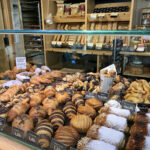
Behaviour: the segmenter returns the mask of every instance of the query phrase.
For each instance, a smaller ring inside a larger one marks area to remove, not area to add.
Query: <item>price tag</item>
[[[16,65],[17,69],[26,69],[26,57],[16,57]]]
[[[113,17],[117,17],[118,15],[118,13],[111,13],[110,16]]]
[[[99,92],[98,91],[97,97],[98,99],[105,103],[106,102],[108,101],[108,94],[107,93]]]
[[[148,112],[150,108],[150,104],[138,103],[138,107],[140,110],[140,111],[144,112]]]
[[[50,150],[67,150],[67,146],[57,141],[53,138],[52,138],[50,146]]]
[[[135,50],[137,51],[142,52],[144,52],[145,48],[146,47],[139,47]]]
[[[90,17],[90,19],[95,20],[97,19],[97,14],[91,14]]]
[[[6,125],[6,118],[0,117],[0,126]]]
[[[73,46],[74,44],[74,42],[68,42],[69,47],[70,46]]]
[[[96,94],[91,92],[86,92],[85,97],[85,99],[96,98]]]
[[[70,150],[78,150],[76,148],[72,148],[71,146]]]
[[[56,45],[56,41],[52,41],[52,45]]]
[[[98,16],[98,18],[104,18],[105,14],[106,13],[99,13]]]
[[[93,47],[94,44],[92,43],[87,43],[88,48],[89,47]]]
[[[31,131],[28,131],[27,134],[27,139],[28,141],[37,145],[38,145],[38,141],[39,137],[38,136],[35,132]]]
[[[16,136],[16,137],[24,139],[24,131],[18,128],[14,127],[12,127],[12,135]]]
[[[130,110],[133,114],[135,112],[136,104],[134,103],[123,100],[122,101],[122,108]]]
[[[103,44],[104,43],[96,43],[96,48],[102,48]]]
[[[60,42],[59,40],[57,43],[58,46],[61,46],[62,44],[61,40]]]

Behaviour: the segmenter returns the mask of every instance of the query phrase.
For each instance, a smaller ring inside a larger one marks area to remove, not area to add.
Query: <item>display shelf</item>
[[[120,51],[120,54],[124,55],[128,55],[139,56],[150,56],[150,52],[130,52]]]
[[[111,56],[112,55],[112,51],[104,51],[98,50],[100,51],[96,50],[84,50],[74,49],[60,48],[49,48],[51,49],[46,49],[44,50],[54,52],[58,52],[65,53],[63,52],[72,53],[84,54],[95,55],[100,55]]]

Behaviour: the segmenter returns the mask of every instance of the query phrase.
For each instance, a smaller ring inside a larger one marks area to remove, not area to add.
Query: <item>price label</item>
[[[68,42],[69,47],[70,46],[73,46],[74,44],[74,42]]]
[[[105,103],[106,102],[108,101],[108,94],[107,93],[99,92],[98,91],[97,97],[98,99]]]
[[[31,131],[28,131],[27,134],[27,139],[28,141],[37,145],[38,145],[38,141],[39,137],[38,136],[35,132]]]
[[[96,43],[96,48],[102,48],[103,44],[104,43]]]
[[[96,98],[96,94],[91,92],[86,92],[85,97],[85,99]]]
[[[50,150],[67,150],[67,146],[57,141],[53,138],[52,138],[50,146]]]
[[[60,42],[59,40],[57,43],[58,46],[61,46],[62,44],[61,40]]]
[[[16,57],[16,65],[17,69],[26,69],[26,57]]]
[[[106,13],[99,13],[98,16],[98,18],[104,18],[105,14]]]
[[[118,15],[118,13],[111,13],[110,16],[113,17],[117,17]]]
[[[144,112],[148,112],[150,108],[150,104],[138,103],[138,107],[140,110],[140,111]]]
[[[0,117],[0,126],[2,126],[6,124],[6,118]]]
[[[91,14],[90,17],[90,19],[95,20],[97,19],[97,14]]]
[[[93,47],[94,44],[92,43],[87,43],[88,48],[89,47]]]
[[[135,112],[136,104],[134,103],[123,100],[122,101],[122,108],[130,110],[133,114]]]
[[[24,136],[24,131],[18,128],[14,127],[12,127],[12,135],[17,136],[15,137],[22,138],[23,140]]]
[[[52,45],[56,45],[56,41],[52,41]]]

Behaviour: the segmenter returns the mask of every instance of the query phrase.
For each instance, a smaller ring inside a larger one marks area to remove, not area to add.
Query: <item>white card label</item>
[[[117,17],[118,15],[118,13],[111,13],[111,16]]]
[[[56,45],[56,41],[52,41],[52,45]]]
[[[17,69],[26,69],[26,57],[16,57],[16,65]]]
[[[97,14],[91,14],[90,16],[91,20],[92,18],[93,20],[97,18]]]
[[[92,47],[93,47],[94,44],[92,43],[87,43],[87,46]]]
[[[100,13],[99,15],[98,13],[98,18],[104,18],[105,14],[106,13]]]
[[[96,47],[101,48],[102,48],[103,44],[104,43],[96,43]]]
[[[57,44],[59,46],[63,45],[62,44],[62,42],[58,41]]]
[[[69,47],[70,46],[73,46],[74,44],[74,42],[68,42]]]

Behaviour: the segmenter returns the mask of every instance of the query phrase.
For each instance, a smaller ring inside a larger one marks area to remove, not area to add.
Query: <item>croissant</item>
[[[55,97],[59,104],[60,103],[64,103],[70,100],[70,97],[68,93],[66,92],[62,92],[58,91],[60,92],[56,92]]]
[[[79,138],[80,137],[78,133],[73,127],[69,126],[62,126],[58,128],[55,134],[55,139],[61,143],[62,143],[70,147],[70,146],[74,147],[76,145]]]
[[[45,88],[45,86],[41,84],[31,84],[26,90],[26,92],[31,93],[37,93],[41,91]]]
[[[72,102],[70,101],[71,102],[67,102],[64,107],[63,110],[66,116],[70,119],[74,116],[75,116],[77,112],[76,113],[76,108]]]
[[[10,122],[11,121],[20,114],[26,113],[29,108],[29,104],[27,103],[18,103],[14,105],[8,112],[8,116],[7,121]]]
[[[79,107],[80,105],[84,105],[84,103],[83,96],[80,94],[74,94],[72,97],[72,102],[76,105],[74,106]]]
[[[150,113],[138,112],[137,113],[135,116],[134,121],[137,122],[141,122],[150,123]]]
[[[39,144],[41,147],[42,148],[48,148],[50,144],[50,141],[52,137],[53,133],[53,129],[52,124],[47,121],[49,120],[42,120],[37,126],[36,125],[35,132],[39,137],[39,141],[38,139]]]
[[[28,82],[23,84],[22,84],[20,88],[21,88],[22,92],[25,92],[26,90],[30,85],[30,83]]]
[[[86,105],[88,106],[84,106],[80,105],[77,110],[79,114],[84,114],[89,116],[90,117],[94,118],[96,116],[96,112],[95,109],[90,106]]]
[[[52,124],[54,129],[58,129],[57,128],[64,125],[65,117],[63,112],[61,111],[63,110],[57,109],[52,112],[52,113],[49,117],[49,119],[51,123]]]
[[[124,133],[121,132],[110,128],[104,127],[106,126],[102,126],[96,125],[95,124],[91,126],[88,131],[86,136],[92,138],[92,139],[96,139],[102,141],[103,141],[110,144],[115,146],[120,149],[124,147],[125,137]]]
[[[107,114],[103,113],[99,115],[95,118],[94,122],[95,124],[104,126],[115,129],[119,131],[121,131],[125,132],[127,129],[127,119],[122,117],[117,116],[112,114]]]
[[[97,99],[95,98],[90,98],[92,99],[87,99],[85,103],[85,104],[90,106],[97,110],[99,110],[103,105],[103,103]]]
[[[54,96],[56,91],[52,86],[47,86],[49,87],[46,87],[44,91],[45,97],[53,97]]]
[[[92,124],[92,120],[89,116],[85,115],[77,115],[73,117],[70,122],[71,126],[72,126],[80,133],[86,133],[88,129],[89,129]]]

